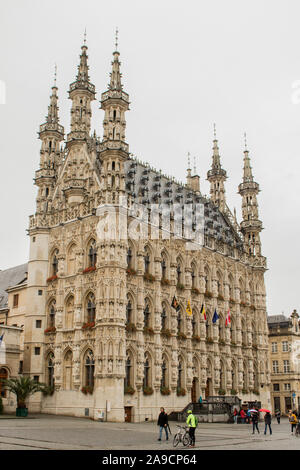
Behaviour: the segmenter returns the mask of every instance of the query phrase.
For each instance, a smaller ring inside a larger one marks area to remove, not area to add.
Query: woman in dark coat
[[[264,433],[265,435],[267,431],[267,427],[269,427],[270,435],[272,435],[271,422],[271,418],[272,420],[270,412],[267,412],[265,415],[264,419],[265,423],[265,429]]]

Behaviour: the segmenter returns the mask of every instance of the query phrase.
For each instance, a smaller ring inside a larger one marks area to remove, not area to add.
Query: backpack
[[[198,423],[198,419],[195,415],[195,425],[197,429]]]

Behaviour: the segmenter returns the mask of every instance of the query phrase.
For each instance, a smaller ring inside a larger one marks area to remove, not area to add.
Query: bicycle
[[[190,445],[191,441],[189,433],[189,429],[188,426],[184,426],[176,425],[179,429],[177,433],[174,435],[173,442],[173,446],[176,447],[181,441],[184,446]]]

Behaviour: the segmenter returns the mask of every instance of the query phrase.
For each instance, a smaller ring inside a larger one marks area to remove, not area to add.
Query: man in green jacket
[[[189,428],[189,433],[191,441],[191,447],[195,447],[195,430],[197,426],[196,418],[192,412],[192,410],[188,410],[188,416],[186,422]]]

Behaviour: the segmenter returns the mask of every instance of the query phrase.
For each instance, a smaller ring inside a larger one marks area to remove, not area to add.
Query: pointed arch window
[[[164,359],[162,363],[161,372],[162,370],[161,387],[162,388],[164,388],[168,386],[167,379],[167,369],[166,360]]]
[[[195,315],[193,315],[192,318],[191,322],[192,324],[192,336],[196,336],[197,333],[196,328],[196,322]]]
[[[50,273],[54,276],[57,275],[58,271],[58,257],[57,259],[58,254],[58,250],[55,250],[54,255],[53,253],[52,264],[52,273]]]
[[[144,266],[145,272],[146,274],[150,274],[150,257],[148,252],[146,252],[144,259]]]
[[[125,366],[125,376],[124,383],[125,387],[128,387],[132,385],[131,376],[132,365],[130,356],[128,354]]]
[[[146,300],[146,304],[144,310],[144,327],[150,327],[150,308],[148,300]]]
[[[180,264],[177,265],[177,271],[176,269],[177,275],[177,284],[181,284],[182,278],[182,273]]]
[[[54,355],[52,351],[48,356],[47,365],[47,385],[52,388],[54,387]]]
[[[97,257],[97,253],[96,244],[95,240],[92,240],[88,251],[88,262],[89,266],[87,267],[96,267]]]
[[[197,271],[195,263],[192,263],[191,267],[192,271],[191,272],[192,288],[196,288],[197,286],[197,282],[196,275]]]
[[[131,247],[129,247],[127,253],[127,266],[128,268],[132,268],[132,259],[133,259]]]
[[[56,304],[55,300],[53,300],[50,305],[49,312],[49,319],[48,324],[50,328],[56,327],[55,326],[55,306]]]
[[[95,297],[93,293],[90,293],[87,298],[87,322],[90,323],[95,321],[96,313]]]
[[[144,364],[144,371],[143,386],[144,388],[149,387],[151,386],[150,375],[150,361],[148,356],[146,356]]]
[[[128,299],[128,302],[126,308],[126,324],[128,324],[132,322],[132,305],[130,299]]]
[[[183,322],[182,319],[181,310],[178,311],[177,320],[177,329],[178,333],[182,333]]]
[[[69,350],[66,354],[64,360],[64,389],[67,390],[72,390],[73,386],[73,355],[71,350]]]
[[[164,304],[163,306],[161,316],[161,329],[164,330],[167,328],[167,317],[166,308]]]
[[[162,259],[161,265],[162,275],[162,279],[166,279],[166,263],[165,259]]]
[[[94,387],[94,376],[95,362],[93,353],[90,349],[86,354],[85,361],[85,385],[92,388]]]
[[[178,389],[182,388],[182,380],[183,374],[182,363],[180,359],[179,361],[178,366],[178,370],[177,387]]]

